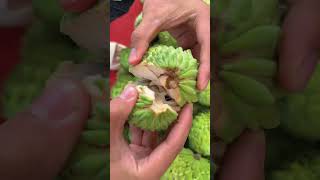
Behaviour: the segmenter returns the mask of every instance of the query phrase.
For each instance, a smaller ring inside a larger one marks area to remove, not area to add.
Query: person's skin
[[[290,10],[284,22],[282,29],[283,33],[280,41],[279,50],[279,82],[281,86],[290,91],[294,91],[294,92],[303,90],[306,86],[309,80],[312,75],[319,58],[320,42],[320,13],[319,9],[320,5],[320,1],[316,0],[291,0]]]
[[[176,123],[172,127],[166,138],[159,144],[157,144],[157,133],[148,131],[143,131],[135,127],[130,127],[131,139],[130,145],[126,142],[123,136],[123,130],[125,123],[135,104],[137,99],[137,92],[135,88],[129,85],[118,98],[113,99],[110,103],[110,173],[111,179],[124,180],[128,179],[133,180],[158,180],[165,172],[183,147],[185,143],[192,125],[192,104],[185,105],[180,113]]]
[[[145,0],[143,7],[143,19],[141,23],[134,31],[131,38],[131,46],[132,50],[129,58],[129,62],[134,65],[140,62],[143,56],[148,48],[150,43],[160,31],[169,31],[172,36],[176,38],[179,45],[186,49],[191,49],[195,58],[199,60],[200,64],[197,82],[198,89],[203,90],[207,85],[210,78],[210,7],[200,0],[187,0],[189,1],[181,0]]]
[[[48,84],[43,93],[33,104],[22,112],[17,114],[15,117],[6,121],[0,125],[0,175],[1,179],[19,180],[24,179],[32,179],[36,180],[53,179],[61,170],[78,139],[84,125],[88,119],[90,101],[89,96],[79,82],[68,80],[58,80]]]

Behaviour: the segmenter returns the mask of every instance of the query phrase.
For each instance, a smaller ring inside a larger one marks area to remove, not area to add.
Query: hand
[[[197,87],[202,90],[206,87],[210,77],[210,7],[200,0],[187,0],[189,1],[181,0],[145,0],[143,10],[143,19],[141,23],[133,33],[132,35],[131,44],[132,50],[129,58],[129,62],[134,65],[140,62],[150,43],[160,31],[169,31],[172,36],[174,36],[180,46],[186,49],[191,49],[194,55],[200,62]]]
[[[89,97],[81,83],[69,80],[55,80],[48,84],[43,93],[31,106],[24,111],[18,114],[12,119],[6,121],[0,125],[0,175],[1,179],[16,180],[28,179],[39,180],[54,179],[64,166],[67,159],[77,141],[80,134],[89,114],[89,108],[90,101]]]
[[[59,1],[61,5],[64,9],[65,10],[69,12],[82,12],[92,7],[97,1],[98,0],[59,0]]]
[[[301,1],[292,1],[289,13],[285,19],[283,26],[283,32],[282,37],[280,42],[279,71],[279,80],[281,85],[285,88],[291,91],[298,91],[303,90],[306,86],[313,72],[318,61],[318,54],[320,46],[320,13],[319,8],[320,2],[315,0],[305,0]]]
[[[131,180],[152,180],[159,179],[165,172],[183,147],[187,138],[190,129],[192,125],[192,105],[186,105],[181,112],[176,124],[172,128],[166,139],[161,144],[157,145],[157,134],[153,132],[143,131],[134,127],[130,127],[130,132],[132,136],[131,144],[128,144],[123,137],[123,129],[129,115],[136,102],[137,94],[135,88],[128,86],[120,96],[110,102],[110,161],[110,174],[111,179],[124,180],[130,179]]]
[[[236,141],[229,146],[227,151],[224,157],[222,166],[219,172],[218,180],[235,180],[233,179],[242,180],[264,180],[264,171],[265,145],[265,139],[263,131],[251,132],[247,131],[242,134]]]

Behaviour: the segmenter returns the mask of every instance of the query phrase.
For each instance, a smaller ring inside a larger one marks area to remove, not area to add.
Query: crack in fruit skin
[[[195,83],[197,72],[198,64],[189,51],[184,51],[180,48],[174,48],[170,46],[157,45],[149,48],[149,49],[143,58],[141,63],[135,66],[130,66],[129,71],[139,79],[144,79],[149,81],[155,85],[161,87],[162,91],[167,93],[176,105],[182,107],[185,103],[197,101],[196,82]],[[177,119],[178,113],[172,105],[165,102],[165,96],[158,102],[153,98],[148,97],[139,91],[139,97],[136,106],[132,112],[128,122],[143,129],[154,131],[165,130]],[[143,101],[149,98],[149,101]],[[149,88],[146,85],[145,88]]]

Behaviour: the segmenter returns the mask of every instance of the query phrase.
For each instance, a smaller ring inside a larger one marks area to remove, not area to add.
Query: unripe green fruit
[[[202,105],[210,107],[210,81],[207,86],[203,91],[199,92],[198,97],[199,103]]]
[[[178,155],[166,172],[162,177],[161,180],[174,180],[178,179],[197,180],[203,180],[210,179],[210,161],[196,154],[195,154],[189,149],[184,148]]]
[[[209,111],[198,114],[193,120],[192,123],[192,127],[189,133],[188,140],[190,148],[196,152],[199,153],[204,156],[210,156],[210,111]]]

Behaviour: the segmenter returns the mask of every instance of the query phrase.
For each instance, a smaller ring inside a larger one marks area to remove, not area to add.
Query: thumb
[[[88,117],[90,103],[89,98],[81,84],[72,81],[65,80],[53,82],[45,88],[44,93],[26,110],[16,115],[16,117],[7,121],[0,126],[0,142],[1,146],[0,153],[0,177],[3,179],[53,179],[60,171],[72,150],[81,132],[82,128]]]
[[[129,58],[129,63],[133,65],[138,64],[141,60],[144,54],[148,48],[150,43],[156,36],[160,31],[161,29],[162,23],[163,21],[158,18],[152,17],[155,15],[149,14],[144,16],[142,21],[139,25],[133,32],[131,38],[131,52]]]
[[[132,110],[136,102],[138,93],[136,89],[132,86],[128,86],[122,93],[120,96],[110,101],[110,144],[112,144],[115,146],[116,143],[120,142],[123,138],[122,134],[124,125],[128,118],[128,117]]]

